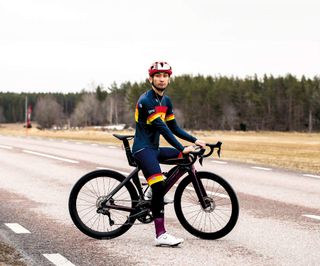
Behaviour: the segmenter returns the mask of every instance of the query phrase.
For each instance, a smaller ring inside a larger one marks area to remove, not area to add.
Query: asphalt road
[[[68,212],[68,197],[73,184],[84,174],[98,168],[107,168],[128,172],[133,169],[127,165],[124,151],[118,146],[109,146],[92,143],[24,137],[14,137],[0,136],[0,238],[14,247],[22,254],[27,265],[210,265],[320,265],[320,176],[271,168],[264,166],[242,164],[215,159],[207,159],[202,168],[222,176],[233,186],[240,200],[240,213],[238,223],[232,232],[222,239],[213,241],[197,239],[182,228],[177,219],[172,205],[166,206],[166,225],[168,232],[184,238],[185,242],[179,248],[161,248],[153,246],[154,230],[153,224],[137,224],[121,237],[111,240],[98,240],[92,239],[81,233],[73,224]]]

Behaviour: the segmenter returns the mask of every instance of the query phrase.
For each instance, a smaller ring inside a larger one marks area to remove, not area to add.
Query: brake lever
[[[200,157],[199,160],[200,165],[203,166],[202,164],[203,162],[203,157],[204,159],[203,155],[198,156]]]
[[[216,145],[218,149],[217,152],[217,153],[220,159],[221,153],[221,148],[222,142],[219,141]]]
[[[203,166],[202,164],[203,162],[205,149],[203,149],[200,145],[199,147],[197,144],[196,149],[200,150],[197,152],[197,156],[199,157],[199,162],[201,166]]]

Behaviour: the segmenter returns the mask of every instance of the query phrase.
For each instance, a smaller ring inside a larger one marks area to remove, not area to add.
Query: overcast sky
[[[266,74],[283,75],[290,73],[299,77],[303,74],[310,78],[320,74],[320,0],[165,0],[161,1],[139,0],[6,0],[0,0],[0,91],[25,92],[79,92],[82,88],[92,89],[93,84],[102,84],[106,89],[114,82],[120,84],[126,81],[143,81],[147,76],[147,69],[153,61],[168,61],[173,67],[174,75],[191,74],[236,76],[241,77]]]

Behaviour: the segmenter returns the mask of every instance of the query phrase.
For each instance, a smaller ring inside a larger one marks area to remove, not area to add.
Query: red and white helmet
[[[149,76],[153,76],[156,72],[157,73],[161,72],[168,73],[170,77],[172,73],[172,69],[170,65],[166,62],[157,62],[153,63],[151,67],[150,67],[148,71],[149,71]]]

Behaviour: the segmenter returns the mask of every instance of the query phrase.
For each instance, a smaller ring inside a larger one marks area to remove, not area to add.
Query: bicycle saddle
[[[120,140],[129,139],[131,139],[135,136],[133,135],[124,135],[114,134],[112,135]]]

